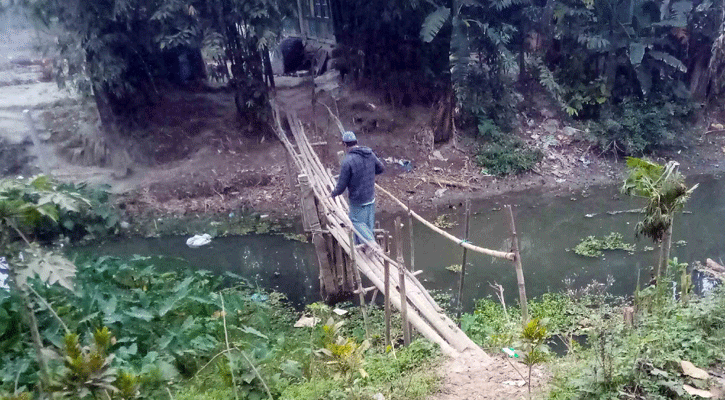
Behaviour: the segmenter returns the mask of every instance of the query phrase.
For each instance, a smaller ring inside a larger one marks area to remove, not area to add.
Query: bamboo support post
[[[401,300],[401,309],[400,307],[404,340],[404,345],[407,346],[410,344],[410,333],[407,309],[407,294],[406,292],[403,254],[402,250],[401,223],[400,217],[396,217],[395,222],[395,233],[396,251],[399,275],[399,289]]]
[[[466,271],[467,253],[467,248],[463,247],[463,251],[461,269],[459,281],[458,296],[458,304],[456,317],[460,327],[460,321],[463,305],[463,299],[462,295],[464,284]],[[465,219],[464,236],[464,240],[468,240],[469,233],[470,219],[471,210],[470,205],[470,199],[466,199],[465,208]]]
[[[386,347],[391,345],[391,326],[390,322],[391,318],[391,312],[390,305],[391,307],[390,296],[390,265],[388,260],[384,260],[384,300],[385,322],[385,343]],[[386,234],[384,238],[384,249],[385,253],[390,254],[388,235]]]
[[[410,240],[410,271],[415,273],[415,252],[413,222],[412,213],[411,215],[410,198],[407,202],[408,208],[408,228]]]
[[[412,276],[416,276],[415,271],[415,250],[413,224],[413,219],[411,213],[410,200],[408,197],[407,201],[408,209],[408,228],[410,244],[410,262],[408,270],[411,272]],[[409,332],[412,332],[412,327],[410,324],[408,327]]]
[[[524,277],[522,267],[517,234],[514,218],[511,205],[506,205],[509,212],[510,220],[510,225],[512,236],[512,249],[515,256],[513,263],[516,270],[520,304],[522,315],[522,324],[525,326],[528,322],[528,315],[527,300]]]
[[[293,191],[295,185],[293,175],[294,177],[294,172],[292,169],[289,152],[285,152],[285,157],[287,172],[287,181],[290,191]]]
[[[357,284],[361,310],[362,311],[366,334],[366,338],[369,339],[370,337],[369,327],[366,308],[365,295],[365,289],[363,289],[361,277],[358,269],[356,263],[356,258],[355,254],[356,252],[354,239],[355,235],[351,229],[350,231],[349,237],[350,241],[350,254],[351,262]]]

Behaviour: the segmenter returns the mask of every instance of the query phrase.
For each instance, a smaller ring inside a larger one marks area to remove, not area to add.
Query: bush
[[[495,143],[487,144],[480,148],[476,157],[476,162],[485,170],[481,172],[499,176],[511,174],[517,174],[532,169],[543,157],[541,150],[529,147],[524,142],[517,138],[508,138]]]
[[[675,103],[670,101],[652,101],[626,100],[613,108],[611,115],[603,115],[600,122],[591,122],[589,128],[591,139],[603,152],[612,152],[616,154],[633,155],[640,155],[651,151],[656,148],[673,144],[677,134],[685,129],[687,122],[693,117],[693,110],[692,105]]]
[[[663,300],[650,311],[641,309],[634,327],[628,327],[623,323],[620,309],[610,307],[603,303],[582,308],[576,333],[587,335],[587,347],[560,360],[552,367],[557,368],[549,399],[631,398],[644,399],[672,399],[689,398],[683,388],[683,384],[694,386],[700,384],[681,374],[680,360],[687,360],[701,368],[720,366],[725,362],[725,350],[722,345],[725,340],[725,317],[722,312],[725,302],[725,293],[721,290],[704,298],[696,299],[686,304],[671,300],[668,291],[663,291]],[[657,291],[653,286],[650,291]]]

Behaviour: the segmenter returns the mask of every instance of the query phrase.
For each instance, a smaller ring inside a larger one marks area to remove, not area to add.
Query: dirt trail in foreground
[[[442,386],[437,393],[432,396],[430,400],[504,400],[535,399],[541,397],[541,390],[546,384],[548,378],[541,367],[535,367],[532,372],[532,394],[529,398],[528,389],[522,376],[517,373],[514,367],[525,377],[528,372],[527,366],[517,361],[508,362],[504,356],[495,355],[489,360],[484,361],[467,352],[454,359],[449,359],[441,366],[439,373],[443,379]]]

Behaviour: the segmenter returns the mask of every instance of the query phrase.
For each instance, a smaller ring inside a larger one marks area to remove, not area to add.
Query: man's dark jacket
[[[375,175],[380,174],[384,171],[384,166],[371,149],[367,147],[356,147],[347,153],[342,163],[337,185],[331,195],[333,197],[341,195],[347,187],[350,204],[358,206],[368,203],[374,200],[374,195]]]

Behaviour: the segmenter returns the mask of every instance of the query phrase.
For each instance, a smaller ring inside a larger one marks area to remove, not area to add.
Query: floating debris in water
[[[252,301],[260,303],[265,302],[269,299],[269,296],[265,294],[257,293],[255,293],[250,297]]]
[[[460,273],[462,270],[462,265],[460,264],[454,264],[447,267],[445,268],[448,270],[453,272]]]

